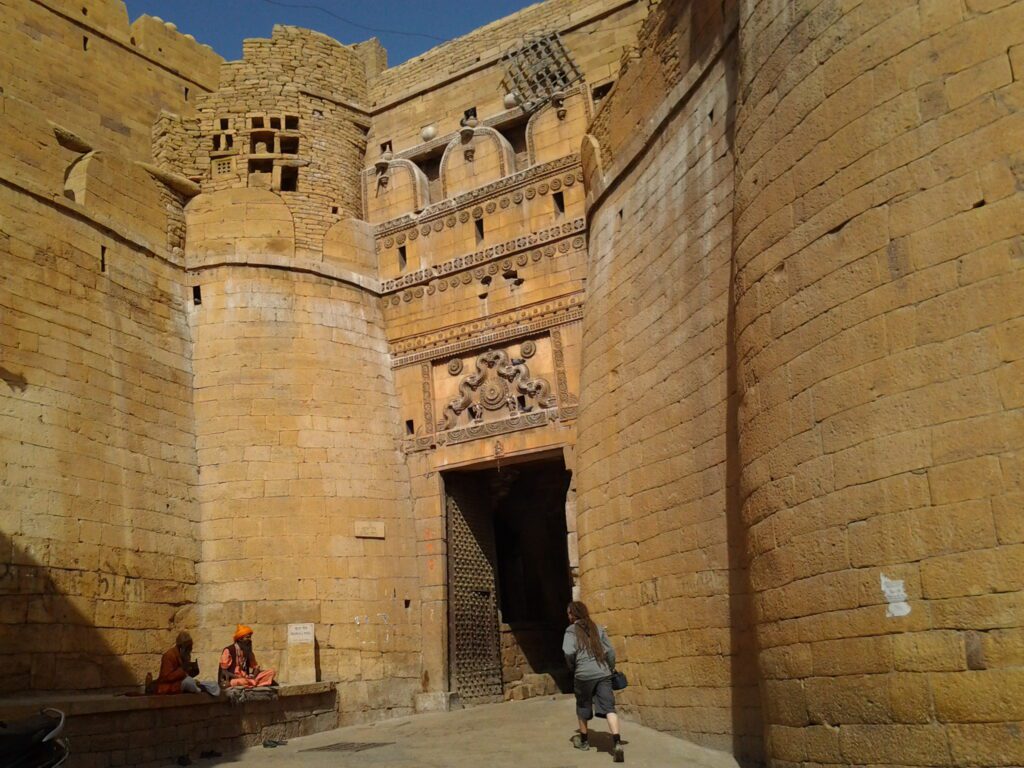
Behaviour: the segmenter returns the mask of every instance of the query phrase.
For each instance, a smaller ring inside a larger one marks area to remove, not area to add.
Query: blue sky
[[[281,23],[311,28],[329,35],[344,43],[353,43],[377,36],[387,49],[390,65],[398,64],[438,44],[533,4],[536,0],[163,0],[125,0],[131,21],[145,13],[176,23],[180,32],[193,34],[198,41],[209,44],[227,60],[241,58],[241,43],[244,38],[269,37],[274,23]]]

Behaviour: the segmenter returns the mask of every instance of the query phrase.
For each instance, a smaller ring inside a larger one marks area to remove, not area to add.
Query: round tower
[[[1022,297],[1019,227],[1022,200],[1018,154],[1024,124],[1020,110],[1024,4],[892,2],[853,4],[748,0],[741,3],[734,236],[742,514],[749,533],[768,751],[775,765],[1006,765],[1024,760],[1015,722],[1024,716],[1020,662],[1024,638],[1021,419]]]

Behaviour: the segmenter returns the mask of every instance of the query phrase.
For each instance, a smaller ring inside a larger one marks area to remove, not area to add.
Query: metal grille
[[[502,700],[502,687],[500,647],[494,562],[495,555],[493,523],[488,510],[484,506],[481,490],[464,478],[453,478],[447,500],[450,570],[450,609],[452,617],[452,662],[453,682],[464,703],[471,705]]]
[[[301,752],[360,752],[375,748],[394,744],[394,742],[370,743],[340,742],[334,744],[301,750]]]
[[[519,94],[521,107],[527,111],[532,111],[543,105],[556,94],[564,91],[583,79],[582,74],[572,59],[557,33],[528,35],[519,47],[506,53],[504,57],[506,68],[505,84],[508,91]]]

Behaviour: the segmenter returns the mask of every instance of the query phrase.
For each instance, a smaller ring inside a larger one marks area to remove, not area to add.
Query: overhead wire
[[[287,8],[318,11],[353,27],[378,34],[385,34],[424,38],[440,42],[445,42],[444,38],[424,33],[372,27],[354,21],[338,14],[325,7],[311,3],[295,3],[282,0],[261,0],[266,4]]]

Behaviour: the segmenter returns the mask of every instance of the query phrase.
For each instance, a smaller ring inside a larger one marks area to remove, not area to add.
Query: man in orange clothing
[[[199,670],[198,663],[191,659],[193,644],[192,638],[188,632],[182,630],[177,636],[174,646],[162,655],[159,677],[154,682],[151,675],[147,674],[146,685],[146,693],[164,694],[193,693],[203,692],[215,696],[219,693],[215,686],[197,681]]]
[[[256,660],[252,650],[252,641],[253,629],[239,623],[233,636],[233,644],[225,648],[222,652],[220,663],[219,678],[220,685],[226,687],[242,687],[249,688],[269,686],[274,684],[275,669],[262,670]]]

